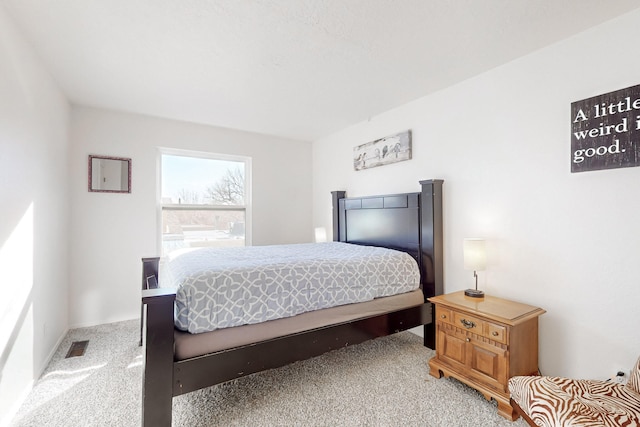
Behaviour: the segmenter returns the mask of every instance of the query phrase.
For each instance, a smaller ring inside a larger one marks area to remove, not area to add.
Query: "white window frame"
[[[156,197],[157,203],[157,216],[156,221],[157,225],[156,229],[158,253],[162,254],[163,250],[162,229],[162,211],[166,209],[175,210],[211,210],[218,211],[223,210],[244,211],[245,215],[245,246],[252,246],[252,202],[251,181],[252,161],[251,157],[189,150],[171,148],[159,147],[157,154],[157,193]],[[182,204],[162,204],[162,155],[168,155],[232,161],[243,162],[245,166],[244,183],[244,205],[236,205]]]

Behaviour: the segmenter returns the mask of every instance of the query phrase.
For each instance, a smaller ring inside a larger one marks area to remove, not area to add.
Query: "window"
[[[250,227],[250,158],[170,150],[162,150],[161,155],[161,229],[162,255],[166,255],[177,249],[207,246],[243,246],[250,243],[249,233]]]

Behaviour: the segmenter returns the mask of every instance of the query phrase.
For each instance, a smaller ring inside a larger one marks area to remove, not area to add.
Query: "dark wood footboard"
[[[174,355],[174,311],[175,291],[171,289],[156,288],[142,291],[143,312],[146,307],[146,317],[144,329],[145,335],[145,344],[144,351],[145,363],[143,375],[142,402],[142,426],[171,426],[173,369]]]

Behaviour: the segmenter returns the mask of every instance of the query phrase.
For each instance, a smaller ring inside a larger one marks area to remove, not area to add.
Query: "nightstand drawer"
[[[501,343],[506,343],[506,327],[502,325],[471,316],[467,313],[459,312],[452,310],[437,307],[438,319],[454,325],[458,328],[463,329]]]
[[[454,319],[453,324],[457,327],[471,332],[482,336],[484,329],[484,321],[478,318],[471,316],[467,313],[452,311],[453,319]]]
[[[506,327],[501,325],[486,321],[484,327],[483,336],[484,336],[492,340],[497,341],[502,343],[506,343]]]
[[[441,306],[437,306],[436,309],[436,319],[450,324],[454,324],[454,321],[453,316],[451,310]]]

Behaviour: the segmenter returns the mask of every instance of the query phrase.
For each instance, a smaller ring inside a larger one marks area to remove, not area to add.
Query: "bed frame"
[[[157,282],[159,258],[143,258],[142,295],[145,345],[142,402],[142,425],[146,427],[171,426],[173,397],[258,372],[314,357],[332,350],[423,325],[425,346],[435,349],[435,331],[434,312],[427,298],[442,293],[443,279],[442,180],[420,181],[422,192],[354,198],[345,198],[345,191],[332,191],[333,211],[333,235],[335,241],[393,248],[407,252],[418,262],[425,303],[419,306],[306,331],[179,361],[174,359],[174,310],[175,290],[149,287],[149,277]]]

